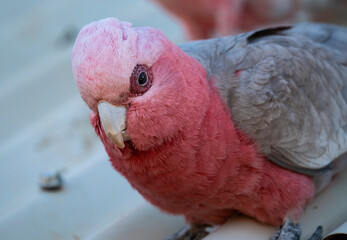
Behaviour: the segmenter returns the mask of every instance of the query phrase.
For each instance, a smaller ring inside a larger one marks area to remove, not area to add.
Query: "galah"
[[[78,35],[72,52],[72,68],[81,96],[91,110],[90,119],[93,127],[103,143],[113,165],[145,199],[165,212],[184,216],[185,220],[195,227],[183,234],[189,234],[208,225],[222,224],[239,211],[262,222],[281,227],[272,239],[299,239],[300,231],[297,223],[306,204],[331,181],[332,176],[341,169],[347,154],[347,28],[330,25],[308,23],[291,26],[272,28],[226,37],[186,43],[177,46],[164,36],[160,30],[148,27],[132,28],[130,23],[108,18],[86,25]]]
[[[310,20],[322,22],[346,22],[346,16],[345,11],[347,6],[346,1],[342,0],[152,0],[179,20],[182,24],[189,39],[204,39],[215,36],[224,36],[254,30],[258,28]]]
[[[223,36],[253,30],[262,27],[279,24],[291,23],[300,16],[299,12],[302,0],[218,0],[152,0],[166,10],[180,21],[189,39],[205,39],[216,35]]]

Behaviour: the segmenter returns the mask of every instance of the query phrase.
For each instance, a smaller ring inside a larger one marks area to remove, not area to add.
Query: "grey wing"
[[[328,166],[335,159],[347,151],[347,28],[316,24],[302,24],[292,28],[286,27],[259,31],[227,40],[222,39],[214,43],[220,50],[224,44],[224,52],[215,49],[213,61],[197,58],[205,67],[215,82],[222,96],[229,105],[235,126],[243,131],[256,142],[267,157],[278,164],[297,171],[312,174]],[[230,49],[228,41],[235,42]]]

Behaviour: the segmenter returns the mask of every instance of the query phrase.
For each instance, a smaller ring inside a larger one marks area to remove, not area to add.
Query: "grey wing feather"
[[[231,37],[215,39],[187,44],[180,47],[203,64],[213,82],[217,87],[223,99],[228,103],[235,126],[249,135],[259,146],[264,154],[271,160],[285,167],[311,175],[318,173],[320,169],[328,168],[331,162],[347,151],[347,28],[329,25],[304,23],[293,27],[272,28]]]

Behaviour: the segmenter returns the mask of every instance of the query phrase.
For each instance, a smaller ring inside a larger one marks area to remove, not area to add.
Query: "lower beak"
[[[98,104],[98,110],[102,126],[105,132],[108,137],[116,146],[120,148],[124,148],[124,142],[130,139],[126,133],[126,108],[123,106],[116,106],[109,103],[105,101],[100,101]]]

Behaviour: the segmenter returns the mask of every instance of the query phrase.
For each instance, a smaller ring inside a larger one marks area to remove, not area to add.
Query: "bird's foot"
[[[271,236],[270,240],[300,240],[301,233],[302,233],[301,229],[300,224],[291,222],[292,221],[286,220],[283,226],[279,227],[281,228]]]
[[[300,240],[301,234],[302,233],[301,228],[299,223],[294,223],[288,220],[286,220],[283,226],[279,227],[281,228],[271,236],[270,240]],[[313,234],[308,240],[321,240],[322,238],[322,228],[320,225]]]
[[[205,224],[202,225],[193,225],[191,226],[187,225],[180,230],[172,236],[166,240],[200,240],[202,239],[210,233],[205,229],[211,225]]]
[[[308,240],[321,240],[322,238],[322,236],[323,230],[321,226],[318,226],[314,233],[313,234]]]

